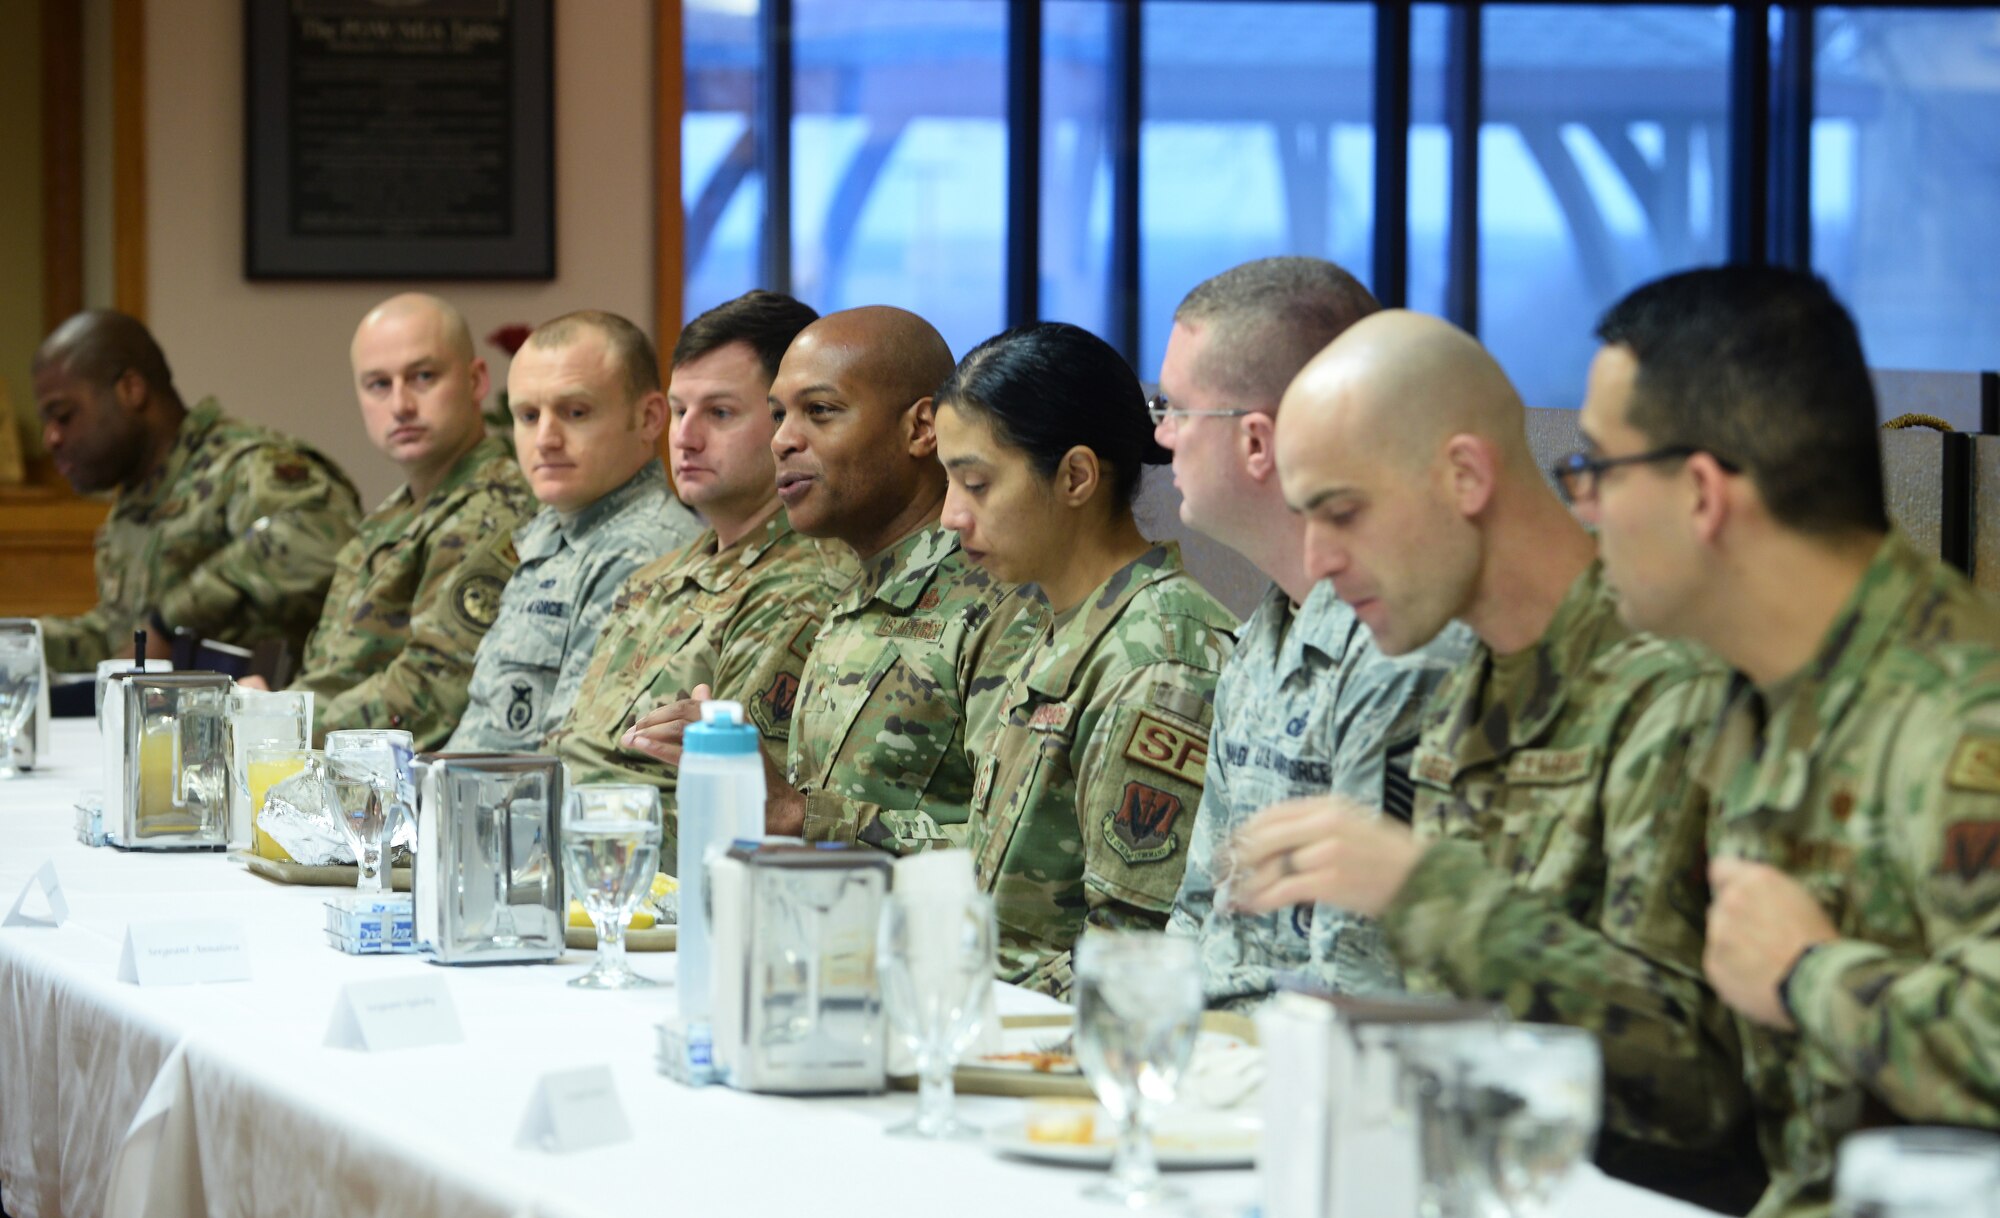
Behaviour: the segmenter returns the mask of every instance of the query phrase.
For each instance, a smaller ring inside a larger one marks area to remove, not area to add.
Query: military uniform
[[[994,897],[1002,979],[1062,997],[1070,990],[1072,950],[1086,926],[1162,928],[1173,905],[1201,797],[1217,677],[1230,650],[1235,618],[1186,573],[1175,544],[1154,546],[1093,590],[1073,612],[1044,625],[1006,685],[998,731],[979,745],[969,840],[979,886]]]
[[[84,671],[130,646],[134,629],[144,627],[153,610],[170,626],[190,628],[205,637],[243,646],[283,638],[298,655],[321,612],[338,553],[354,532],[360,513],[355,488],[332,462],[312,449],[260,426],[224,418],[214,399],[204,399],[189,411],[166,458],[137,487],[120,490],[94,545],[98,604],[82,616],[41,619],[48,665],[58,671]]]
[[[963,558],[957,535],[933,522],[868,560],[835,604],[812,644],[796,700],[788,758],[788,782],[806,796],[805,835],[811,841],[861,842],[899,853],[962,843],[973,783],[968,747],[994,727],[1005,677],[1026,649],[1042,616],[1042,604],[1033,590],[1004,586]]]
[[[517,562],[511,536],[536,503],[513,458],[501,440],[487,436],[468,452],[421,504],[403,487],[363,520],[356,537],[342,550],[323,616],[308,645],[302,671],[291,688],[315,692],[315,732],[368,727],[410,730],[418,750],[434,749],[445,740],[465,709],[473,659],[480,640],[498,615],[503,589]]]
[[[1807,952],[1782,988],[1796,1034],[1738,1019],[1772,1187],[1754,1213],[1759,1217],[1825,1213],[1838,1141],[1858,1128],[1899,1122],[2000,1127],[2000,615],[1959,575],[1895,535],[1886,540],[1814,657],[1799,673],[1761,692],[1740,680],[1713,748],[1697,769],[1714,796],[1710,851],[1775,865],[1806,885],[1842,936]]]
[[[637,717],[706,683],[716,698],[740,701],[774,757],[786,756],[794,701],[811,644],[828,605],[858,570],[850,549],[838,543],[813,540],[794,531],[781,510],[726,549],[713,531],[629,577],[614,603],[576,698],[545,747],[566,762],[573,782],[649,783],[661,789],[671,828],[678,769],[622,747],[619,740]],[[662,850],[670,871],[672,851]]]
[[[623,584],[638,568],[689,543],[700,531],[700,522],[669,490],[662,464],[655,458],[627,481],[574,514],[546,506],[514,535],[519,564],[502,594],[500,613],[477,649],[466,712],[445,746],[451,751],[535,752],[568,712],[591,660],[593,648]]]
[[[1692,1151],[1703,1164],[1746,1141],[1747,1101],[1737,1067],[1733,1022],[1702,976],[1701,961],[1708,894],[1704,850],[1706,799],[1689,772],[1688,757],[1711,725],[1726,689],[1727,673],[1687,649],[1626,630],[1598,565],[1594,563],[1570,588],[1540,642],[1508,657],[1479,645],[1434,695],[1413,765],[1415,831],[1431,844],[1381,919],[1391,945],[1413,983],[1504,1004],[1516,1018],[1590,1028],[1601,1037],[1607,1085],[1601,1160],[1607,1169],[1668,1188],[1645,1174]]]
[[[1401,975],[1375,923],[1337,907],[1318,903],[1256,916],[1217,907],[1218,871],[1234,834],[1257,811],[1284,800],[1338,794],[1408,821],[1412,796],[1408,771],[1428,695],[1473,644],[1470,632],[1456,623],[1429,645],[1402,657],[1383,656],[1369,632],[1328,582],[1320,581],[1296,610],[1284,591],[1274,584],[1242,628],[1216,687],[1214,729],[1187,865],[1169,925],[1170,932],[1197,939],[1205,995],[1210,1005],[1246,1010],[1271,996],[1281,975],[1329,992],[1362,994],[1401,989]]]

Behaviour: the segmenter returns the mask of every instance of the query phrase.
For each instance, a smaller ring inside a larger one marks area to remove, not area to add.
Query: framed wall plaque
[[[245,0],[246,94],[246,274],[253,279],[552,278],[554,263],[552,0]]]

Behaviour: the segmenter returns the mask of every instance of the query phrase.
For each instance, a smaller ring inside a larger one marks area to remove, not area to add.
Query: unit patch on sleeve
[[[1179,796],[1148,784],[1134,781],[1126,784],[1116,809],[1107,815],[1103,826],[1107,842],[1128,865],[1137,865],[1162,861],[1172,856],[1177,848],[1177,838],[1171,828],[1184,806]]]
[[[1947,830],[1938,873],[1970,882],[1985,872],[2000,869],[2000,821],[1963,821],[1951,825]]]
[[[491,574],[479,574],[468,579],[455,591],[453,608],[464,623],[482,631],[491,627],[498,618],[504,584],[501,579]]]
[[[768,709],[771,722],[774,726],[785,724],[790,720],[799,686],[799,677],[789,672],[781,672],[776,675],[771,685],[758,696]]]

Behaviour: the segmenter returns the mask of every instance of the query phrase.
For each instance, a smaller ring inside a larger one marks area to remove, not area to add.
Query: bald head
[[[165,356],[147,328],[132,316],[113,310],[88,310],[69,317],[44,339],[33,358],[32,371],[38,373],[45,369],[61,369],[74,379],[98,389],[107,388],[129,371],[139,373],[151,393],[178,402]]]
[[[906,310],[875,305],[831,314],[806,327],[786,350],[769,395],[779,426],[771,441],[778,468],[777,491],[794,528],[805,535],[839,539],[867,558],[928,519],[934,522],[944,496],[945,474],[936,457],[933,396],[954,367],[948,346],[930,324]]]
[[[363,334],[387,324],[426,323],[432,325],[441,351],[466,364],[473,362],[475,353],[469,326],[457,308],[443,299],[429,294],[412,292],[394,296],[377,305],[365,315],[357,328],[355,343],[360,343]]]
[[[1279,448],[1337,444],[1369,459],[1409,470],[1428,466],[1451,436],[1472,435],[1490,444],[1506,475],[1540,482],[1526,438],[1524,409],[1518,394],[1491,355],[1470,335],[1438,317],[1393,309],[1360,320],[1309,361],[1287,389],[1278,421]]]
[[[867,306],[829,314],[806,327],[794,341],[794,348],[838,367],[840,377],[855,393],[887,403],[899,410],[920,399],[931,396],[955,367],[949,347],[934,327],[919,315],[891,306]]]

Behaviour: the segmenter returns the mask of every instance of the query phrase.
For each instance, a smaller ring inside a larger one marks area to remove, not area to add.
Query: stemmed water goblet
[[[1194,941],[1152,932],[1115,932],[1092,929],[1081,938],[1075,954],[1077,1058],[1100,1103],[1119,1124],[1120,1134],[1108,1177],[1085,1189],[1085,1195],[1133,1209],[1151,1208],[1185,1200],[1184,1191],[1161,1180],[1151,1141],[1151,1124],[1158,1111],[1171,1103],[1193,1052],[1204,1004]]]
[[[909,1120],[889,1128],[889,1134],[930,1139],[958,1139],[978,1136],[980,1131],[955,1117],[952,1070],[979,1033],[987,993],[994,982],[996,935],[992,899],[983,893],[960,893],[930,901],[891,892],[883,901],[878,948],[884,1000],[891,1029],[907,1043],[915,1062],[919,1084],[917,1113]]]
[[[596,963],[588,973],[567,983],[573,988],[614,990],[655,987],[658,983],[633,972],[626,958],[624,932],[658,869],[663,832],[662,813],[656,788],[638,784],[582,784],[572,788],[565,804],[562,829],[563,854],[572,891],[593,923],[598,943]]]

